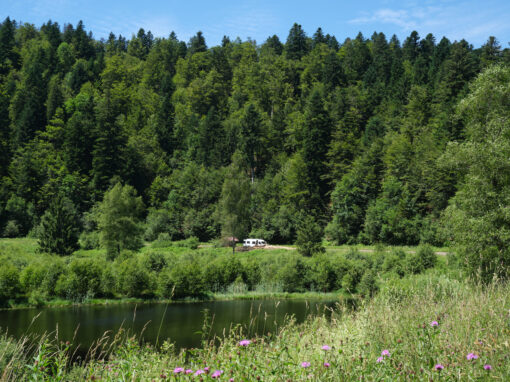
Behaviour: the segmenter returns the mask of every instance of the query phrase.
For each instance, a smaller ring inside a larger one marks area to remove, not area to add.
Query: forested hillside
[[[274,243],[294,243],[299,227],[324,229],[326,239],[340,243],[441,244],[448,240],[438,222],[466,173],[446,156],[449,142],[462,143],[470,134],[467,127],[473,116],[457,104],[469,93],[469,85],[487,66],[510,63],[510,49],[503,49],[493,36],[479,49],[462,40],[455,42],[413,32],[403,41],[376,32],[368,38],[362,35],[340,41],[319,29],[310,38],[298,24],[293,25],[285,42],[275,35],[262,42],[223,39],[221,46],[208,47],[201,31],[185,43],[172,32],[168,38],[157,38],[142,29],[129,39],[111,34],[107,41],[94,39],[82,24],[61,26],[50,21],[39,28],[29,24],[19,24],[7,18],[0,26],[0,236],[13,237],[39,232],[44,250],[44,233],[52,230],[51,216],[65,216],[58,221],[70,236],[81,234],[83,246],[116,245],[115,230],[128,230],[127,236],[155,240],[163,233],[173,241],[196,236],[201,242],[233,234],[241,238],[250,234]],[[112,210],[124,220],[119,223],[108,218]]]

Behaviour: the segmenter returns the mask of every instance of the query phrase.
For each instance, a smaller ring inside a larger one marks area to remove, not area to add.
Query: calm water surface
[[[90,345],[107,331],[115,333],[122,327],[142,336],[144,342],[156,343],[159,331],[159,343],[168,338],[178,348],[200,347],[201,341],[201,332],[204,322],[204,312],[207,311],[211,324],[211,335],[221,335],[237,325],[242,325],[247,336],[275,331],[290,316],[294,316],[298,322],[302,322],[308,315],[329,314],[328,308],[334,307],[334,302],[315,300],[236,300],[232,301],[222,301],[191,303],[153,304],[139,304],[102,305],[71,307],[10,310],[0,311],[0,326],[2,333],[6,331],[17,338],[27,334],[40,334],[54,332],[58,327],[58,339],[64,341],[69,341],[83,349],[88,349]]]

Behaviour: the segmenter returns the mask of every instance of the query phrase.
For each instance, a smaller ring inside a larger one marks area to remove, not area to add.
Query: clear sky
[[[320,25],[326,33],[334,34],[341,43],[348,37],[355,37],[360,30],[367,38],[375,31],[385,33],[389,39],[395,33],[402,41],[414,29],[423,37],[428,33],[434,33],[438,42],[443,35],[453,41],[464,38],[476,47],[482,45],[490,35],[496,36],[504,48],[510,41],[510,0],[405,0],[401,1],[387,0],[380,1],[368,0],[347,1],[339,0],[197,0],[129,0],[119,1],[97,0],[0,0],[0,20],[8,16],[18,21],[33,23],[38,26],[50,19],[60,24],[69,23],[75,25],[81,19],[95,38],[106,38],[111,31],[129,38],[141,27],[157,36],[165,37],[174,30],[180,39],[186,41],[199,30],[203,30],[208,46],[219,44],[224,34],[232,38],[239,37],[244,40],[249,37],[261,43],[270,35],[277,34],[284,42],[293,23],[300,23],[308,35],[312,35]]]

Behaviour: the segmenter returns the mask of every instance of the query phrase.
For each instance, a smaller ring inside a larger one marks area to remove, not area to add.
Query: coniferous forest
[[[370,37],[360,34],[341,41],[318,28],[311,36],[295,23],[284,42],[274,35],[262,43],[224,37],[220,46],[209,46],[200,31],[186,43],[173,33],[160,39],[141,29],[129,39],[111,34],[107,40],[96,40],[83,24],[62,26],[50,21],[39,28],[29,23],[19,24],[7,18],[0,26],[0,232],[4,237],[37,236],[44,251],[68,255],[80,245],[85,248],[106,247],[112,257],[123,248],[136,249],[145,240],[198,238],[201,242],[228,236],[261,237],[271,243],[294,243],[300,231],[322,233],[329,242],[404,245],[423,243],[443,245],[455,240],[462,244],[463,236],[455,233],[455,221],[465,220],[471,191],[485,187],[476,172],[486,174],[495,193],[504,185],[505,169],[483,164],[474,158],[492,132],[479,128],[480,121],[497,121],[508,115],[508,91],[492,103],[501,107],[490,113],[483,114],[483,89],[498,84],[507,88],[510,51],[491,36],[479,49],[466,42],[413,32],[403,40],[376,32]]]
[[[446,380],[510,380],[509,344],[510,274],[510,47],[490,35],[482,46],[414,32],[401,40],[375,32],[370,36],[333,36],[319,28],[313,34],[294,23],[285,39],[272,35],[262,42],[224,37],[219,46],[210,46],[201,31],[185,42],[173,32],[161,39],[142,29],[129,38],[112,34],[99,40],[85,26],[48,22],[39,27],[7,18],[0,26],[0,330],[0,380],[132,381],[197,380],[275,381]],[[79,321],[66,336],[68,310],[3,308],[60,306],[83,303],[97,306],[72,309]],[[183,337],[201,336],[196,345],[178,345],[160,331],[175,326]],[[301,323],[291,311],[277,311],[283,298],[294,299],[308,317]],[[261,238],[274,245],[263,248],[237,248],[234,239]],[[239,319],[242,308],[225,299],[251,300],[246,323]],[[87,340],[94,341],[81,359],[78,332],[81,323]],[[111,308],[122,303],[136,303],[132,317]],[[215,333],[215,308],[229,316]],[[105,323],[111,326],[96,340],[93,329]],[[275,307],[273,313],[261,312],[261,299]],[[146,320],[140,333],[130,331],[136,320]],[[196,329],[192,323],[198,312],[200,308],[204,321]],[[164,302],[161,317],[149,309]]]

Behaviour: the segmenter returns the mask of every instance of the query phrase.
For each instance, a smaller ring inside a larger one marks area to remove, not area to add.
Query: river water
[[[316,300],[266,300],[241,300],[163,304],[159,303],[141,304],[86,305],[73,307],[7,310],[0,311],[0,326],[2,333],[7,333],[18,338],[24,335],[50,333],[50,338],[54,338],[58,331],[58,341],[68,341],[80,349],[87,349],[106,332],[116,334],[122,327],[145,342],[156,344],[168,339],[177,349],[196,347],[201,345],[204,322],[208,323],[205,337],[211,339],[216,335],[221,337],[232,329],[241,327],[246,337],[274,332],[291,317],[300,323],[309,315],[330,315],[335,303],[330,301]]]

